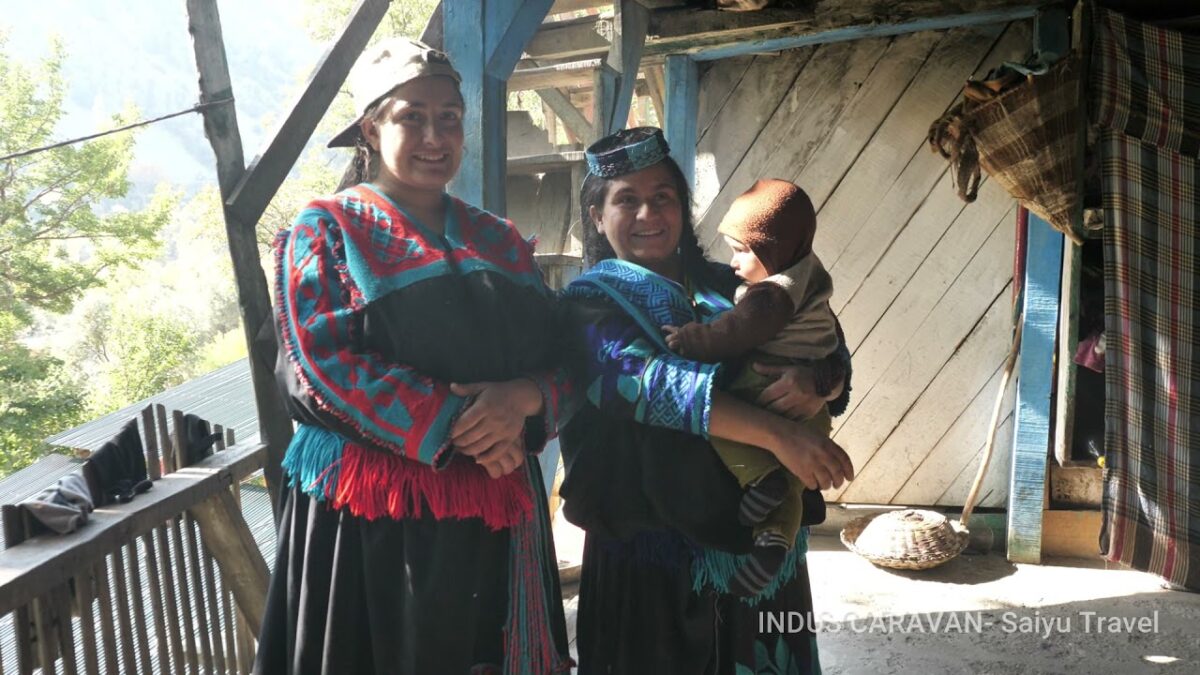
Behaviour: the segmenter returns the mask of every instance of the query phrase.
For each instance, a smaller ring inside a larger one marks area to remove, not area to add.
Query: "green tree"
[[[385,37],[400,35],[415,38],[419,38],[439,0],[407,0],[403,2],[392,2],[384,19],[374,36],[373,41]],[[306,0],[303,12],[304,24],[308,33],[317,41],[328,41],[337,35],[358,0]]]
[[[189,323],[171,316],[149,315],[135,310],[116,313],[111,324],[111,348],[117,367],[110,376],[110,394],[115,400],[115,407],[146,398],[184,381],[192,374],[191,356],[197,351],[197,338]]]
[[[0,316],[0,477],[31,463],[44,453],[41,440],[78,422],[85,407],[84,393],[81,387],[69,377],[61,361],[29,349],[13,337],[15,325],[11,317]]]
[[[63,364],[27,339],[39,314],[68,312],[86,290],[102,286],[113,271],[136,266],[157,251],[156,235],[167,221],[175,197],[159,191],[147,208],[135,212],[116,205],[131,189],[127,177],[134,141],[133,134],[123,133],[80,144],[0,161],[0,419],[0,470],[9,471],[42,452],[42,438],[80,420],[86,409],[79,385],[63,372]],[[56,125],[62,116],[66,86],[61,73],[64,56],[63,45],[53,40],[49,56],[33,67],[9,58],[6,35],[0,32],[0,157],[51,143]],[[135,116],[134,110],[113,119],[117,125]]]

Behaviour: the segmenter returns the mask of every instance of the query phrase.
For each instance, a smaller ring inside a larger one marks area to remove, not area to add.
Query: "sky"
[[[192,107],[198,100],[199,92],[184,0],[0,0],[0,29],[8,32],[8,54],[32,62],[48,54],[50,36],[58,34],[68,52],[64,72],[68,87],[66,113],[55,131],[59,140],[100,131],[112,126],[111,118],[131,103],[138,108],[140,120]],[[241,137],[247,162],[257,154],[294,100],[327,47],[311,42],[302,26],[302,0],[218,0]],[[215,184],[215,165],[199,114],[190,114],[146,127],[139,133],[130,177],[137,193],[145,197],[159,181],[167,180],[191,193],[206,184]]]

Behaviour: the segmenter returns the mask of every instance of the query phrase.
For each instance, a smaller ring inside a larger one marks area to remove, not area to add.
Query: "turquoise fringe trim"
[[[323,501],[334,492],[339,477],[340,467],[345,440],[333,432],[314,426],[298,423],[296,432],[287,450],[282,466],[289,477],[289,487],[298,487],[315,500]]]
[[[725,594],[729,594],[730,582],[743,561],[749,558],[748,554],[738,555],[711,549],[704,549],[692,560],[693,589],[698,593],[707,587]],[[793,579],[799,566],[805,564],[808,539],[808,527],[801,527],[794,545],[786,557],[780,571],[768,586],[757,596],[742,598],[743,602],[753,606],[764,600],[770,600],[777,591]]]

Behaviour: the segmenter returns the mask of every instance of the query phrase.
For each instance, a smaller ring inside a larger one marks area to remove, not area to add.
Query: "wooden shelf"
[[[507,167],[509,174],[526,174],[543,173],[556,170],[567,170],[584,162],[584,150],[508,158]]]

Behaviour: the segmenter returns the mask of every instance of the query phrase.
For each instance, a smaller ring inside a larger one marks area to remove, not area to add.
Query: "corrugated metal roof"
[[[256,442],[259,434],[256,403],[254,399],[248,360],[245,358],[97,419],[50,437],[46,441],[49,445],[74,449],[80,448],[94,451],[118,433],[129,419],[139,416],[142,410],[149,404],[163,404],[168,411],[177,410],[195,414],[215,424],[234,429],[239,442]],[[168,414],[168,428],[174,428]]]

